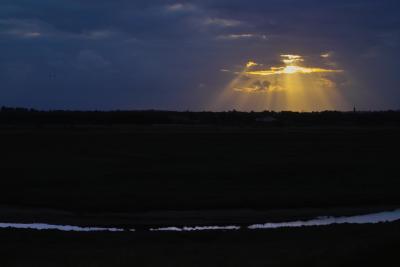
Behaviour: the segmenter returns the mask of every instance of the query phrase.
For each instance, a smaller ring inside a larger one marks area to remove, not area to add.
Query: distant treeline
[[[292,112],[288,111],[278,112],[269,111],[257,112],[241,112],[237,111],[217,112],[190,112],[158,111],[154,110],[142,111],[68,111],[61,110],[47,111],[40,111],[32,109],[2,107],[0,111],[0,125],[21,125],[19,124],[40,126],[47,125],[64,125],[68,126],[83,125],[101,125],[110,126],[120,124],[136,124],[141,125],[164,124],[211,125],[253,125],[288,126],[340,125],[377,125],[400,126],[400,111],[358,112],[341,112],[335,111],[313,112]]]

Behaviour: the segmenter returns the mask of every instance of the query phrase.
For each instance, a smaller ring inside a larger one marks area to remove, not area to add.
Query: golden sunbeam
[[[344,105],[344,100],[339,92],[335,79],[337,75],[341,75],[344,71],[339,69],[333,69],[315,66],[311,67],[304,65],[305,60],[301,55],[280,55],[282,65],[265,68],[265,64],[260,64],[251,60],[243,67],[242,71],[236,73],[236,76],[228,85],[217,100],[218,106],[234,106],[238,109],[249,110],[283,110],[306,111],[328,110],[335,109],[335,107]]]

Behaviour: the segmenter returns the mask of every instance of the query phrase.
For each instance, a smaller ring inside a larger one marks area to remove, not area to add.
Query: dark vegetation
[[[149,122],[145,125],[127,124],[117,125],[119,116],[129,118],[141,118],[140,112],[94,112],[43,112],[3,109],[0,115],[4,127],[0,129],[0,172],[0,205],[14,205],[26,207],[42,207],[83,212],[125,212],[159,210],[250,209],[317,208],[382,205],[395,206],[400,204],[398,190],[400,186],[398,157],[400,149],[400,128],[396,125],[399,112],[357,114],[328,112],[324,113],[272,113],[285,122],[279,126],[249,123],[262,113],[187,113],[145,112],[142,119]],[[198,118],[203,116],[255,118],[244,125],[237,123],[225,125],[214,124],[200,125],[169,124],[165,125],[151,124],[149,117],[158,116],[167,118],[172,114]],[[382,117],[384,122],[373,125],[337,125],[338,119],[317,119],[330,116],[350,119],[359,116],[366,121]],[[52,124],[50,118],[54,118],[54,123],[81,120],[81,127],[59,127]],[[104,119],[108,117],[114,126],[92,126],[97,116]],[[295,126],[307,122],[308,116],[326,125],[313,124],[307,127]],[[27,125],[22,122],[33,122],[44,117],[42,127]],[[5,126],[5,121],[14,122],[13,126]],[[293,126],[286,121],[297,121]]]
[[[299,214],[313,215],[313,211],[329,210],[330,214],[349,208],[371,209],[400,206],[400,166],[399,162],[400,140],[400,112],[331,112],[313,113],[275,112],[245,113],[232,111],[223,113],[159,112],[155,111],[133,112],[67,112],[63,111],[43,112],[30,110],[3,108],[0,113],[0,221],[47,222],[85,224],[89,213],[97,224],[137,224],[138,212],[165,212],[163,219],[174,225],[185,223],[176,211],[191,211],[213,223],[212,212],[222,210],[240,218],[242,209],[277,214],[272,217],[278,220]],[[0,230],[0,266],[364,266],[399,266],[396,262],[400,239],[399,223],[376,225],[347,225],[316,228],[208,233],[71,233]],[[53,209],[57,211],[51,215],[39,209]],[[13,208],[25,210],[23,217]],[[152,216],[153,223],[162,217]]]
[[[306,113],[294,112],[275,112],[271,111],[257,112],[239,112],[234,110],[227,112],[192,112],[152,111],[64,111],[60,110],[50,111],[39,111],[32,109],[2,107],[0,113],[0,125],[17,125],[21,124],[38,126],[55,125],[77,126],[78,125],[104,125],[108,126],[122,124],[150,125],[157,124],[206,125],[204,124],[217,125],[252,125],[291,126],[344,125],[348,126],[367,125],[400,125],[400,111],[364,112],[343,112],[331,111]]]
[[[348,225],[298,229],[289,229],[249,232],[171,233],[68,233],[52,232],[14,231],[0,230],[1,250],[0,249],[1,266],[39,266],[43,267],[52,266],[66,267],[107,266],[136,266],[151,267],[160,266],[165,267],[172,266],[177,267],[196,266],[247,266],[251,267],[266,266],[298,266],[311,267],[322,266],[326,267],[335,266],[364,267],[373,266],[398,267],[398,249],[400,245],[400,223],[384,225]]]

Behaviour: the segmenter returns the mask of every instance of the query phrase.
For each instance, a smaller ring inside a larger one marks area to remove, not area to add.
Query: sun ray
[[[340,75],[345,71],[338,69],[333,69],[321,67],[311,67],[304,65],[305,59],[299,55],[288,55],[280,55],[282,65],[265,68],[265,65],[252,61],[247,62],[243,68],[237,75],[228,85],[218,98],[216,102],[218,105],[232,103],[239,109],[252,110],[288,110],[305,111],[334,109],[337,103],[344,103],[336,84],[334,81],[335,75]]]

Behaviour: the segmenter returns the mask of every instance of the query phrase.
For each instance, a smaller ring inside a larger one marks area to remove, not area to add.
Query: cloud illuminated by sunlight
[[[259,70],[247,71],[243,74],[247,75],[264,76],[274,75],[291,74],[295,74],[299,73],[301,74],[324,73],[329,73],[342,72],[342,70],[327,69],[323,68],[313,67],[307,67],[299,66],[298,64],[305,61],[302,57],[298,55],[281,55],[282,61],[286,66],[278,67],[272,67],[266,70]],[[253,66],[257,66],[258,64],[251,61],[246,64],[248,68]]]
[[[252,61],[249,61],[246,65],[247,68],[250,68],[254,66],[257,66],[258,64]]]
[[[302,74],[323,73],[327,73],[344,72],[341,70],[337,70],[318,68],[312,68],[289,65],[290,66],[282,67],[273,67],[268,70],[249,71],[245,72],[245,75],[266,76],[272,75],[291,74]]]
[[[331,57],[331,53],[326,53],[319,55],[323,58],[327,58]]]
[[[289,65],[291,64],[295,64],[301,62],[302,62],[305,60],[301,57],[303,56],[297,55],[293,55],[287,54],[289,55],[281,55],[282,60],[285,64]]]
[[[273,110],[323,110],[334,109],[339,106],[343,106],[345,102],[341,96],[338,89],[337,79],[344,71],[340,69],[332,69],[328,67],[329,65],[329,57],[324,57],[318,54],[318,59],[324,59],[324,62],[320,62],[321,66],[306,66],[304,56],[296,55],[287,54],[279,56],[282,64],[266,68],[267,64],[261,64],[254,61],[248,61],[243,67],[241,71],[230,71],[231,75],[236,75],[223,92],[217,101],[219,106],[224,106],[229,103],[236,103],[234,108],[248,110],[266,109]]]

